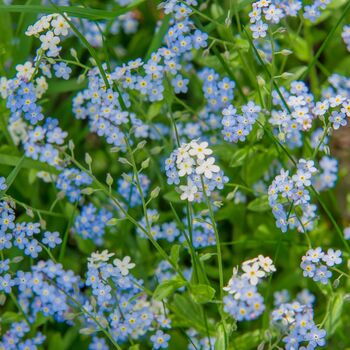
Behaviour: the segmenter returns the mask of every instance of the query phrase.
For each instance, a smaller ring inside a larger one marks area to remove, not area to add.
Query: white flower
[[[52,20],[51,24],[54,30],[54,34],[56,35],[60,35],[67,36],[68,34],[69,25],[66,21],[63,16],[59,15],[56,19]]]
[[[181,200],[186,200],[186,199],[191,202],[192,201],[194,200],[195,196],[195,195],[198,191],[198,189],[196,185],[190,180],[189,180],[187,184],[188,185],[182,185],[181,184],[180,189],[182,192],[181,197],[180,195]]]
[[[189,158],[191,157],[184,159],[182,162],[177,164],[177,165],[179,172],[178,172],[180,177],[184,177],[183,176],[192,174],[193,170],[194,161],[193,158]]]
[[[46,171],[40,171],[37,173],[37,177],[43,180],[44,182],[49,183],[50,183],[55,180],[57,176]]]
[[[17,77],[20,78],[24,78],[28,80],[30,79],[33,74],[35,69],[32,64],[32,62],[29,62],[29,61],[22,65],[20,64],[16,66],[17,73]]]
[[[45,77],[44,76],[40,76],[42,77],[38,77],[35,81],[36,83],[35,90],[36,96],[37,98],[41,98],[43,94],[47,91],[48,87],[48,85]]]
[[[113,260],[113,264],[118,268],[123,276],[129,275],[128,274],[130,269],[134,268],[135,266],[135,264],[130,262],[131,260],[132,259],[128,256],[126,256],[122,259],[124,260],[117,259],[117,258]]]
[[[199,175],[205,174],[204,175],[207,179],[211,179],[213,175],[213,173],[216,173],[220,171],[220,167],[214,164],[215,160],[215,158],[213,157],[211,157],[201,163],[196,169],[196,173]]]
[[[333,108],[338,106],[343,103],[345,99],[344,97],[340,95],[336,95],[335,97],[331,97],[329,100],[330,102],[330,106],[333,107]]]
[[[52,15],[47,15],[49,16],[42,16],[34,25],[30,25],[25,33],[28,36],[36,35],[49,28],[50,26],[50,22],[52,18]]]
[[[189,155],[188,151],[190,146],[188,145],[190,144],[187,144],[183,145],[179,148],[178,149],[176,162],[179,163],[180,163],[185,159],[189,158]]]
[[[0,80],[0,94],[3,99],[6,99],[8,95],[7,88],[8,90],[8,81],[5,77],[1,77]]]
[[[92,253],[90,258],[88,258],[88,262],[93,265],[95,266],[99,266],[99,263],[102,262],[106,262],[108,261],[110,257],[114,256],[114,253],[109,253],[108,250],[104,250],[101,252],[94,252]]]
[[[19,119],[15,121],[10,123],[8,127],[9,132],[15,144],[17,145],[21,142],[25,142],[26,141],[28,137],[27,132],[27,125],[20,117]]]
[[[247,264],[243,264],[242,269],[245,273],[244,272],[243,276],[247,277],[252,285],[257,285],[259,278],[261,278],[265,276],[265,272],[260,270],[260,266],[259,263],[256,262],[251,265]]]
[[[189,150],[189,154],[192,156],[197,156],[198,159],[203,160],[205,159],[205,156],[212,154],[212,150],[208,148],[208,143],[206,142],[202,142],[199,144],[196,142],[194,141],[190,143],[191,149]]]
[[[47,33],[40,36],[40,40],[42,43],[41,48],[44,50],[50,50],[54,51],[57,50],[57,45],[58,45],[60,41],[59,37],[55,36],[53,32],[52,31],[48,31]]]
[[[265,272],[275,272],[276,270],[276,269],[271,258],[267,257],[262,256],[264,255],[259,255],[258,258],[260,267],[264,269]]]

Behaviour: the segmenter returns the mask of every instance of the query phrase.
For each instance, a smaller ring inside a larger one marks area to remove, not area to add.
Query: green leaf
[[[153,297],[155,300],[162,300],[170,296],[178,289],[184,286],[187,282],[187,281],[179,277],[176,277],[170,280],[166,280],[159,284],[156,288],[154,292]]]
[[[167,200],[168,201],[175,203],[181,203],[182,201],[181,202],[180,196],[174,189],[173,191],[167,192],[167,193],[163,195],[163,198]]]
[[[157,114],[158,116],[163,105],[163,103],[154,103],[152,104],[151,104],[147,112],[147,118],[149,118],[151,120],[157,116]]]
[[[243,335],[235,337],[235,346],[237,349],[244,350],[256,350],[258,345],[261,341],[261,330],[257,330],[252,332],[247,332]]]
[[[125,7],[120,6],[116,6],[113,10],[110,11],[88,8],[72,6],[57,6],[57,8],[50,6],[34,5],[0,5],[0,11],[6,12],[21,13],[43,13],[47,14],[58,13],[57,9],[61,12],[66,13],[68,16],[82,18],[86,18],[92,20],[113,19],[128,12],[142,3],[145,0],[139,0]]]
[[[4,323],[11,323],[21,321],[23,317],[19,314],[15,312],[9,311],[7,311],[3,313],[1,317],[1,322]]]
[[[174,301],[173,303],[172,310],[179,320],[181,320],[181,324],[196,328],[199,331],[203,333],[207,331],[205,320],[203,319],[201,306],[193,301],[189,296],[185,295],[176,294],[174,297]],[[208,326],[210,331],[211,324],[209,324]]]
[[[175,244],[171,247],[170,258],[170,259],[173,263],[177,265],[178,264],[180,248],[181,246],[177,244]]]
[[[7,193],[5,192],[9,189],[16,178],[19,172],[23,166],[23,161],[24,163],[25,156],[23,155],[18,161],[15,167],[12,171],[8,176],[6,180],[7,188],[6,190],[2,191],[0,191],[0,195],[3,193]]]
[[[268,149],[269,150],[264,150],[258,153],[256,148],[252,148],[249,154],[249,158],[247,158],[243,166],[242,172],[242,176],[247,184],[251,185],[260,180],[265,173],[269,169],[271,162],[276,158],[276,152],[274,148]]]
[[[336,293],[328,302],[328,309],[327,316],[324,328],[325,328],[327,332],[327,336],[330,337],[335,332],[341,321],[341,315],[343,307],[344,301],[344,295],[341,293]]]
[[[309,62],[311,58],[311,52],[308,46],[308,44],[306,40],[297,35],[293,33],[290,33],[291,43],[292,47],[291,47],[295,54],[298,59],[305,62]]]
[[[53,174],[58,174],[58,170],[53,167],[39,161],[33,160],[29,158],[25,158],[22,164],[22,168],[33,169],[35,169],[49,172]],[[4,154],[0,154],[0,165],[15,166],[19,163],[21,157],[12,155]]]
[[[144,60],[148,61],[151,56],[151,54],[157,50],[161,45],[164,37],[169,27],[169,25],[171,17],[170,15],[166,15],[163,19],[161,25],[153,37],[152,41],[149,47]]]
[[[217,335],[215,345],[215,350],[226,350],[227,348],[227,337],[224,324],[220,323],[217,328]]]
[[[59,332],[55,332],[49,339],[49,343],[48,348],[51,350],[64,350],[64,343],[61,335]]]
[[[48,93],[54,93],[56,94],[66,92],[75,91],[83,89],[87,84],[84,80],[82,83],[78,83],[77,80],[73,80],[64,81],[60,80],[56,79],[58,80],[52,80],[48,88]]]
[[[268,201],[268,197],[267,195],[263,195],[263,196],[257,198],[250,202],[247,207],[250,210],[256,212],[262,212],[266,211],[270,209],[270,206]]]
[[[244,148],[237,150],[232,156],[230,162],[230,167],[238,167],[242,165],[243,165],[244,161],[248,155],[249,153],[249,148],[244,147]]]
[[[200,256],[200,261],[203,262],[204,262],[212,258],[212,257],[217,255],[217,253],[206,253],[201,255]]]
[[[204,284],[197,284],[195,285],[191,285],[190,288],[191,294],[194,300],[198,303],[206,303],[212,300],[213,299],[216,292],[213,288],[208,285]]]
[[[89,255],[94,251],[95,247],[94,243],[89,239],[85,239],[77,235],[74,236],[76,237],[74,237],[77,243],[79,250],[84,253],[88,255]]]

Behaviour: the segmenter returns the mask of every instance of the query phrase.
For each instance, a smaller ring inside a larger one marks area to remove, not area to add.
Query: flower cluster
[[[192,219],[192,243],[194,248],[198,249],[215,245],[216,241],[215,233],[211,222],[209,216],[204,215],[200,215],[196,214]],[[180,242],[185,242],[185,236],[180,236]],[[188,224],[186,220],[184,220],[184,224],[187,230],[190,230],[187,226]]]
[[[40,50],[45,53],[48,57],[58,57],[62,47],[59,46],[61,40],[59,36],[67,36],[69,32],[69,24],[63,16],[59,14],[51,14],[46,16],[42,16],[34,25],[29,26],[25,34],[28,36],[38,36],[41,42]]]
[[[77,28],[83,33],[85,37],[88,41],[93,47],[99,48],[103,46],[103,38],[101,34],[108,30],[111,35],[116,35],[121,32],[123,32],[126,34],[132,34],[136,32],[138,28],[138,22],[135,15],[131,11],[115,18],[111,24],[104,22],[100,21],[98,22],[89,20],[84,18],[80,19],[76,18],[72,18],[72,21]]]
[[[304,232],[312,229],[315,218],[316,205],[310,204],[310,196],[309,191],[307,188],[311,186],[313,173],[314,175],[317,170],[314,166],[314,161],[308,160],[300,159],[297,165],[297,172],[292,176],[289,175],[289,171],[281,170],[280,174],[274,179],[268,190],[269,202],[276,220],[276,226],[281,229],[282,232],[287,232],[288,228],[292,229],[296,228],[300,232],[304,233]]]
[[[44,119],[43,109],[39,100],[46,91],[48,87],[45,77],[42,76],[35,78],[35,66],[29,61],[22,65],[16,65],[17,74],[15,78],[11,79],[1,78],[1,96],[6,99],[6,106],[10,110],[9,129],[11,135],[16,145],[22,143],[25,151],[26,156],[36,160],[39,160],[60,169],[61,161],[57,147],[63,144],[66,137],[67,133],[58,126],[58,120],[51,118]]]
[[[130,257],[125,257],[121,260],[115,258],[111,264],[109,261],[114,254],[106,251],[93,253],[89,259],[86,283],[86,285],[92,289],[92,295],[95,297],[84,303],[84,309],[90,313],[84,318],[88,326],[98,330],[98,326],[94,319],[98,319],[104,324],[110,328],[111,335],[116,342],[124,342],[130,339],[136,340],[144,337],[147,333],[152,332],[151,340],[156,348],[165,348],[170,337],[161,331],[170,328],[170,322],[164,313],[163,305],[151,300],[148,300],[147,295],[143,290],[143,281],[135,278],[131,275],[129,270],[135,267],[135,263],[131,263]],[[94,316],[93,318],[89,314]]]
[[[182,200],[195,201],[199,202],[205,199],[203,193],[208,196],[216,189],[222,189],[225,183],[229,180],[223,173],[219,166],[215,164],[215,158],[211,156],[213,152],[208,146],[208,142],[203,142],[191,141],[190,143],[181,145],[178,149],[171,153],[170,157],[165,161],[165,169],[169,184],[173,184],[180,185],[179,188],[181,195],[180,196]],[[181,184],[181,179],[185,178],[185,183]]]
[[[338,166],[338,161],[334,158],[327,156],[323,156],[319,162],[320,171],[313,178],[312,182],[315,188],[319,191],[323,191],[334,187],[337,180]]]
[[[298,16],[298,12],[303,9],[303,4],[301,0],[259,0],[252,3],[252,10],[249,14],[251,25],[250,27],[253,34],[253,38],[263,38],[266,36],[269,25],[281,23],[279,22],[287,16],[295,17]],[[321,15],[321,10],[325,9],[330,0],[315,0],[312,4],[305,6],[303,16],[313,22]]]
[[[280,331],[285,336],[281,339],[285,343],[286,349],[308,349],[312,350],[325,345],[325,341],[326,331],[317,327],[314,321],[314,314],[312,304],[315,300],[315,298],[309,291],[305,290],[297,295],[297,299],[293,301],[289,301],[289,295],[285,291],[279,292],[275,305],[276,306],[271,315],[271,324]]]
[[[96,245],[102,245],[107,223],[112,217],[112,213],[103,208],[99,210],[91,203],[89,205],[83,206],[79,215],[75,219],[73,228],[75,233],[85,239],[89,239],[93,240]]]
[[[30,332],[30,326],[24,321],[16,322],[12,323],[10,327],[2,337],[0,341],[0,349],[13,350],[17,350],[36,349],[43,344],[47,337],[40,332],[36,333],[35,337],[31,337]]]
[[[74,168],[67,168],[59,174],[56,181],[56,186],[59,190],[63,192],[65,196],[67,196],[68,200],[73,203],[81,200],[82,196],[82,189],[86,186],[91,185],[92,181],[91,177],[85,173]]]
[[[58,149],[56,147],[62,145],[67,135],[67,132],[63,131],[58,125],[57,119],[47,118],[42,126],[36,126],[28,130],[27,139],[23,144],[24,146],[25,154],[29,157],[36,160],[39,159],[40,161],[48,164],[54,166],[59,169],[62,169],[62,160]]]
[[[191,60],[192,56],[191,52],[192,48],[198,49],[206,47],[207,35],[198,30],[193,31],[194,23],[187,18],[191,12],[190,8],[185,5],[175,5],[170,1],[165,7],[166,11],[173,14],[175,18],[171,19],[170,26],[164,38],[164,45],[150,55],[149,59],[144,62],[140,59],[132,60],[122,66],[117,66],[110,75],[106,71],[107,80],[109,85],[117,84],[119,93],[107,88],[106,82],[101,76],[97,68],[91,69],[88,74],[89,82],[88,88],[77,95],[73,102],[73,111],[78,119],[89,118],[91,130],[100,136],[104,136],[107,142],[117,147],[122,147],[124,143],[123,125],[130,122],[135,129],[134,137],[151,138],[159,138],[159,129],[167,130],[165,126],[159,124],[155,127],[147,124],[133,114],[126,111],[131,105],[131,92],[137,92],[145,101],[154,102],[163,100],[165,87],[169,80],[176,94],[186,93],[188,89],[189,79],[182,76],[180,72],[182,65]],[[104,64],[103,68],[105,72],[107,68]]]
[[[32,258],[36,258],[43,249],[43,247],[55,248],[59,244],[62,242],[58,232],[52,232],[48,231],[42,232],[40,224],[32,222],[15,222],[16,219],[15,214],[15,204],[9,201],[0,201],[0,250],[10,249],[13,245],[14,246],[23,251],[25,255],[29,256]],[[41,234],[42,238],[35,239]]]
[[[157,210],[153,209],[147,209],[147,221],[145,216],[139,222],[140,226],[147,230],[148,230],[148,225],[150,229],[150,233],[155,240],[164,239],[170,242],[174,242],[180,234],[180,230],[178,229],[177,224],[173,221],[169,222],[165,222],[161,224],[156,224],[159,218],[159,214]],[[141,228],[137,228],[137,232],[141,237],[145,238],[147,237]]]
[[[338,95],[342,96],[347,99],[349,99],[350,97],[350,80],[348,77],[338,74],[334,73],[336,74],[333,74],[328,77],[328,81],[329,85],[322,89],[322,94],[323,98],[328,99],[329,99]]]
[[[206,105],[203,110],[202,114],[206,115],[209,120],[215,119],[216,113],[220,110],[228,106],[230,102],[234,97],[234,92],[235,82],[227,77],[221,79],[218,73],[214,69],[210,68],[205,68],[198,73],[199,77],[203,83],[202,88],[203,93],[206,100]]]
[[[277,91],[273,91],[273,102],[275,107],[279,106],[282,109],[273,109],[271,118],[268,120],[274,127],[275,134],[281,142],[286,142],[290,148],[301,147],[303,143],[302,140],[302,133],[311,129],[313,120],[320,119],[324,125],[324,129],[319,138],[319,143],[314,146],[317,150],[325,144],[325,138],[331,133],[332,129],[337,130],[341,126],[347,125],[347,119],[350,115],[350,100],[332,89],[327,91],[327,97],[320,101],[315,102],[313,96],[304,82],[296,81],[291,84],[290,92],[283,88],[281,90],[281,94]]]
[[[263,298],[257,289],[257,285],[265,278],[276,270],[271,258],[260,255],[258,257],[251,260],[246,261],[241,265],[242,273],[238,274],[238,269],[234,267],[233,275],[224,289],[229,294],[224,297],[224,310],[234,318],[239,321],[256,319],[261,315],[265,307]]]
[[[222,122],[223,128],[222,133],[226,141],[232,142],[245,141],[247,136],[249,135],[252,130],[253,126],[256,121],[258,117],[258,113],[261,111],[261,107],[256,105],[252,101],[247,104],[242,106],[242,115],[238,114],[236,109],[231,105],[227,108],[224,109],[222,113],[224,117],[223,116]]]
[[[51,260],[41,261],[31,267],[30,271],[17,270],[12,279],[10,279],[8,274],[0,278],[1,289],[7,293],[11,292],[11,288],[15,288],[18,290],[17,294],[17,300],[30,324],[34,324],[39,314],[49,317],[53,317],[57,322],[69,322],[67,316],[76,305],[71,302],[72,298],[77,301],[81,300],[81,296],[79,292],[79,277],[75,276],[72,270],[65,271],[60,264],[55,263]],[[7,290],[3,287],[6,282],[8,285]]]
[[[333,273],[329,269],[336,265],[341,264],[342,260],[341,256],[342,254],[341,250],[328,249],[327,253],[323,252],[322,248],[319,247],[315,249],[311,249],[307,251],[305,256],[302,257],[301,267],[303,270],[303,275],[306,277],[312,278],[315,282],[319,282],[323,284],[327,284]]]

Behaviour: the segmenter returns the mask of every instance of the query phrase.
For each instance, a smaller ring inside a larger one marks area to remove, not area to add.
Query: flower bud
[[[130,165],[129,161],[125,158],[121,157],[118,159],[119,162],[126,165],[126,164]]]
[[[288,72],[284,72],[281,76],[282,79],[288,79],[292,77],[293,75],[293,74]]]
[[[75,147],[74,142],[71,140],[69,140],[68,145],[69,150],[72,152],[74,151]]]
[[[126,182],[131,183],[132,181],[132,177],[129,175],[125,173],[123,173],[122,176],[123,178]]]
[[[143,149],[147,143],[147,141],[145,140],[140,142],[139,142],[136,148],[138,149],[136,150]]]
[[[87,153],[85,153],[85,160],[86,164],[90,166],[92,162],[92,160],[91,156]]]
[[[152,199],[157,198],[160,192],[160,187],[157,186],[156,188],[152,190],[151,194],[150,195]]]
[[[108,173],[106,177],[106,183],[108,186],[112,186],[114,180],[113,180],[112,176]]]
[[[82,188],[81,193],[87,195],[92,195],[90,194],[94,193],[95,190],[93,188],[89,187],[83,189]]]
[[[147,158],[146,160],[141,163],[141,168],[144,169],[148,168],[148,167],[150,163],[150,158]]]
[[[71,48],[70,51],[71,56],[76,59],[78,59],[77,56],[77,51],[73,48]]]
[[[288,56],[292,54],[294,52],[292,51],[287,49],[283,49],[283,50],[279,52],[284,56]]]
[[[119,219],[115,218],[110,219],[107,223],[106,222],[107,226],[114,226],[118,223]]]

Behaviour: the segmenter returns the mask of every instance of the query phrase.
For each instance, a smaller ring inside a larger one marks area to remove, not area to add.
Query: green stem
[[[68,240],[69,232],[70,229],[72,224],[75,213],[77,206],[77,202],[76,202],[73,210],[69,220],[67,224],[67,227],[64,236],[60,251],[58,261],[61,262],[62,262],[64,257]]]

